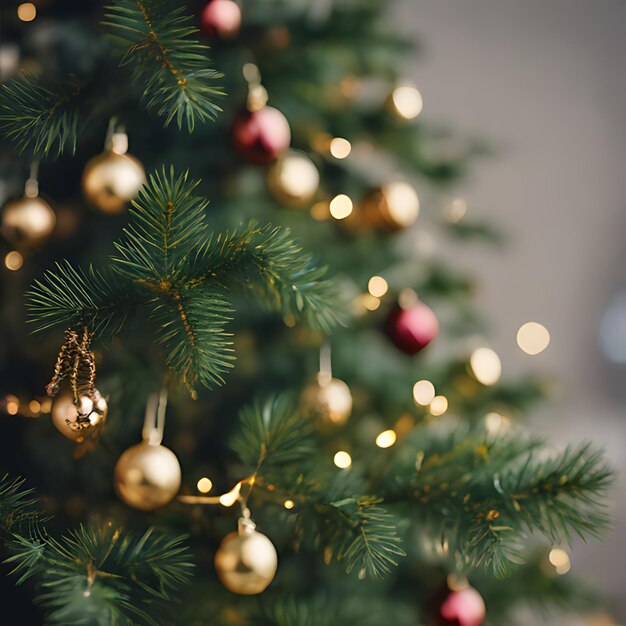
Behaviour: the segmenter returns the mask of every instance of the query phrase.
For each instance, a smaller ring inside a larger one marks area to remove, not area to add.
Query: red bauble
[[[458,591],[451,591],[439,608],[438,623],[439,626],[480,626],[485,619],[486,611],[484,600],[478,591],[472,587],[468,587]]]
[[[396,307],[391,312],[387,320],[386,330],[391,341],[401,350],[410,355],[415,355],[424,348],[437,336],[439,327],[437,318],[432,310],[420,301],[407,308]]]
[[[233,138],[235,147],[240,154],[252,163],[261,164],[267,164],[274,160],[289,147],[291,140],[291,133],[288,121],[282,113],[273,107],[265,106],[258,110],[253,112],[246,111],[237,118],[233,129]]]
[[[232,0],[211,0],[204,9],[201,15],[201,26],[203,31],[210,37],[217,37],[221,39],[230,39],[236,36],[239,30],[241,22],[241,11],[237,3]]]

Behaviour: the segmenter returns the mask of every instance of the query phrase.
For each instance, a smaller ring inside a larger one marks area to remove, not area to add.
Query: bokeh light
[[[336,137],[331,140],[329,148],[332,156],[338,159],[343,159],[347,157],[351,152],[352,148],[351,144],[346,138]]]
[[[197,490],[201,493],[209,493],[211,490],[213,485],[211,480],[207,477],[203,477],[198,480],[197,485]]]
[[[290,510],[294,508],[295,506],[295,502],[292,500],[288,499],[284,501],[283,505],[285,509]]]
[[[388,289],[388,283],[383,277],[379,276],[372,276],[368,282],[368,290],[371,295],[375,297],[379,298],[383,296],[387,293]]]
[[[24,261],[23,257],[19,252],[15,251],[10,251],[5,257],[5,265],[9,270],[14,271],[18,271],[23,265]]]
[[[349,453],[345,451],[338,451],[334,456],[334,463],[338,468],[342,469],[346,469],[350,467],[352,463],[352,459]]]
[[[555,568],[557,574],[561,575],[565,574],[570,571],[571,567],[571,562],[569,556],[565,550],[559,548],[555,548],[550,551],[548,558],[550,562]]]
[[[338,220],[344,219],[352,213],[353,209],[353,203],[349,196],[343,194],[339,194],[332,199],[329,206],[330,213],[332,217]]]
[[[394,108],[399,117],[408,120],[413,119],[419,115],[423,108],[423,99],[419,91],[413,85],[400,85],[393,89],[391,97]]]
[[[469,363],[472,374],[477,381],[486,386],[494,385],[500,379],[502,368],[499,356],[492,350],[485,347],[475,349],[471,355]]]
[[[422,406],[428,406],[433,400],[436,394],[435,388],[432,382],[425,380],[419,380],[413,387],[413,395],[415,403]]]
[[[17,8],[17,13],[18,17],[21,21],[28,22],[32,21],[36,18],[37,10],[34,4],[29,2],[20,4]]]
[[[388,448],[392,446],[396,442],[397,436],[394,430],[389,429],[382,432],[376,437],[376,445],[381,448]]]
[[[446,397],[442,395],[435,396],[430,404],[429,409],[433,416],[440,416],[444,414],[448,409],[448,401]]]
[[[542,324],[535,322],[527,322],[520,327],[517,333],[517,341],[518,345],[522,351],[530,355],[537,355],[547,348],[550,342],[550,335],[547,329]]]

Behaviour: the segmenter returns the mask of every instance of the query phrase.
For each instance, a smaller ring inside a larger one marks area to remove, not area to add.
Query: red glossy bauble
[[[265,106],[258,110],[253,112],[246,111],[237,118],[233,130],[233,140],[236,149],[244,158],[253,163],[260,164],[270,163],[288,149],[291,141],[291,133],[288,121],[282,113],[273,107]]]
[[[438,621],[437,622],[438,626],[480,626],[484,621],[486,614],[486,608],[483,598],[477,590],[470,586],[458,591],[451,591],[443,601],[439,609]]]
[[[422,302],[418,302],[407,308],[396,307],[391,312],[387,320],[386,330],[389,337],[398,348],[407,354],[414,355],[431,343],[438,333],[439,327],[437,318],[432,310]]]
[[[204,9],[201,15],[201,26],[203,31],[210,37],[217,37],[221,39],[231,39],[238,34],[241,23],[241,11],[237,3],[232,0],[211,0]]]

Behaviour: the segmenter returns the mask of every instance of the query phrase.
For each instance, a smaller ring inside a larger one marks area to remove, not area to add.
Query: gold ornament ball
[[[273,580],[277,569],[277,552],[269,538],[253,529],[244,529],[243,531],[231,533],[224,538],[215,554],[215,565],[218,576],[223,585],[231,592],[244,595],[252,595],[262,593]]]
[[[56,223],[56,217],[55,213],[49,204],[38,196],[32,197],[24,196],[18,199],[12,200],[5,204],[2,214],[2,235],[14,245],[26,247],[38,245],[44,241],[54,230]]]
[[[125,503],[138,509],[146,511],[151,511],[161,507],[170,502],[178,492],[181,482],[181,470],[179,462],[175,454],[168,448],[159,444],[155,445],[146,442],[142,442],[127,449],[120,457],[116,464],[114,476],[116,492]]]
[[[66,437],[78,443],[93,435],[106,419],[108,409],[106,401],[96,389],[92,395],[80,394],[77,407],[74,401],[73,391],[67,390],[58,395],[53,402],[51,409],[51,415],[54,426]]]
[[[305,154],[301,152],[290,150],[278,159],[269,170],[267,182],[269,190],[279,203],[285,206],[295,208],[303,207],[312,201],[316,195],[319,187],[319,173],[313,161]]]
[[[369,193],[359,207],[359,212],[364,223],[378,230],[392,232],[407,228],[415,222],[419,214],[420,205],[419,198],[413,186],[403,181],[393,181]]]
[[[141,187],[146,181],[145,172],[143,166],[139,160],[127,154],[121,154],[110,150],[104,152],[89,160],[85,168],[82,178],[82,188],[86,200],[104,213],[115,214],[123,212],[129,202],[136,197]]]
[[[325,380],[322,376],[318,376],[316,380],[312,381],[304,390],[301,397],[301,404],[305,411],[318,417],[323,424],[330,425],[343,425],[351,415],[353,402],[350,389],[344,381],[336,378]]]

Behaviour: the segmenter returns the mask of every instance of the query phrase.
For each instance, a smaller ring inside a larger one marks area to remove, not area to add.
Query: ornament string
[[[320,349],[320,357],[318,379],[320,386],[326,386],[332,381],[332,362],[331,347],[329,342],[325,340]]]
[[[24,195],[29,198],[36,198],[39,194],[38,172],[39,170],[39,160],[36,159],[31,162],[29,178],[26,181],[24,191]]]
[[[163,439],[164,432],[165,416],[167,407],[168,393],[166,387],[162,387],[161,391],[153,393],[149,396],[147,403],[142,435],[143,440],[150,445],[160,445]]]

